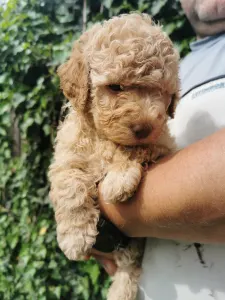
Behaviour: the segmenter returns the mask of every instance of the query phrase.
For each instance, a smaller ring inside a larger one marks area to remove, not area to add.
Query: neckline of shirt
[[[190,44],[191,51],[195,51],[202,50],[202,48],[207,48],[211,47],[211,46],[219,41],[223,38],[225,39],[225,32],[221,33],[219,33],[219,34],[207,37],[206,37],[202,39],[197,40],[191,43]]]

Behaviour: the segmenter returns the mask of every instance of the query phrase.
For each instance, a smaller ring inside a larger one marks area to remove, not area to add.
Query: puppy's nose
[[[132,125],[132,130],[134,134],[137,139],[143,139],[148,137],[152,130],[152,127],[149,125],[138,124],[133,126]]]

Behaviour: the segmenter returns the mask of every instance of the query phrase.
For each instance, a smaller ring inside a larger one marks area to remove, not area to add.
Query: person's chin
[[[196,3],[195,10],[198,17],[200,21],[205,23],[212,22],[225,22],[225,0],[197,0]]]

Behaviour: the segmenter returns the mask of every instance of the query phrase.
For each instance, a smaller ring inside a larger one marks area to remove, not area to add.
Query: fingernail
[[[111,263],[105,262],[101,265],[103,265],[103,267],[108,274],[111,275],[113,274],[113,271],[110,265],[110,264]]]
[[[110,263],[104,259],[100,258],[96,258],[96,259],[102,266],[109,275],[113,274],[113,271]]]

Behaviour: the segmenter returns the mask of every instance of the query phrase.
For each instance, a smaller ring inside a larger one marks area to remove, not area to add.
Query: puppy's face
[[[116,17],[104,23],[95,25],[91,30],[83,34],[80,39],[76,42],[70,60],[60,67],[58,72],[60,77],[62,89],[71,102],[73,106],[79,113],[91,115],[96,129],[99,135],[114,142],[124,145],[135,145],[155,143],[164,130],[168,116],[172,117],[178,97],[179,82],[178,77],[178,55],[169,39],[164,33],[160,27],[152,23],[151,18],[145,15],[131,14]]]
[[[97,131],[108,139],[120,144],[127,145],[134,145],[156,143],[160,135],[163,133],[168,117],[173,117],[173,113],[178,95],[178,55],[173,46],[170,40],[162,31],[160,27],[150,23],[149,19],[144,19],[140,16],[128,16],[124,18],[112,20],[103,27],[92,40],[91,48],[87,48],[90,68],[91,96],[91,111]]]
[[[171,104],[172,106],[173,95],[157,88],[132,84],[130,85],[126,85],[121,82],[121,84],[110,84],[96,87],[93,94],[92,112],[95,125],[99,133],[101,133],[109,139],[117,143],[125,145],[132,145],[156,143],[158,138],[162,134],[165,123],[168,117],[168,109]]]

